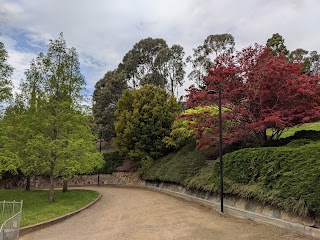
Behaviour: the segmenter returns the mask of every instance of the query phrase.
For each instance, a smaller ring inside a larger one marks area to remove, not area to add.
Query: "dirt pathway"
[[[134,188],[99,187],[86,187],[86,189],[90,189],[98,191],[102,194],[102,198],[96,204],[74,216],[62,222],[26,235],[20,238],[23,240],[122,240],[130,239],[149,240],[168,240],[173,239],[198,240],[280,240],[293,240],[298,239],[302,240],[315,239],[313,238],[301,236],[276,227],[256,223],[249,220],[238,219],[230,216],[222,215],[215,211],[160,193],[147,190]]]

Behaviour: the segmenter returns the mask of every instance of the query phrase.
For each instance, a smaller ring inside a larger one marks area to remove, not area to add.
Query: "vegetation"
[[[312,216],[320,214],[320,185],[318,184],[320,179],[320,167],[319,163],[320,155],[320,132],[314,131],[298,132],[286,142],[286,145],[279,147],[249,148],[240,150],[225,154],[223,158],[224,164],[224,190],[227,195],[233,195],[258,201],[262,203],[270,204],[302,216]],[[203,152],[194,150],[194,146],[190,143],[177,151],[155,161],[153,166],[142,176],[145,180],[177,183],[188,188],[201,190],[219,194],[219,161],[217,160],[207,164],[205,160],[206,156]]]
[[[314,131],[320,131],[320,122],[316,122],[314,123],[310,123],[304,124],[300,126],[298,126],[292,127],[286,130],[282,133],[281,138],[285,138],[293,136],[296,132],[301,131],[305,131],[309,130]]]
[[[207,90],[213,88],[218,83],[223,90],[222,93],[223,105],[230,106],[231,111],[225,112],[223,117],[224,121],[229,120],[233,123],[224,127],[224,142],[229,144],[240,140],[253,138],[257,142],[262,144],[271,139],[276,139],[280,137],[282,132],[287,128],[309,122],[313,122],[320,119],[320,86],[318,83],[318,75],[310,75],[302,73],[303,64],[289,62],[285,56],[280,54],[279,56],[270,54],[270,49],[256,45],[253,47],[249,47],[234,55],[223,55],[217,58],[212,68],[208,70],[208,76],[204,79],[204,83],[209,87],[198,90],[191,87],[188,97],[188,106],[193,107],[200,105],[211,105],[216,98],[216,94],[208,96]],[[218,124],[212,125],[212,131],[208,132],[205,128],[200,128],[206,123],[198,121],[200,131],[196,135],[198,142],[202,149],[211,148],[218,144],[201,144],[209,142],[206,139],[214,139],[218,132]],[[271,129],[271,135],[267,136],[267,129]]]
[[[203,45],[198,46],[198,47],[193,49],[193,55],[188,57],[186,62],[191,63],[192,67],[192,71],[189,73],[188,78],[193,82],[200,88],[204,87],[203,77],[207,75],[207,69],[213,65],[214,59],[220,55],[225,53],[230,55],[234,50],[235,43],[234,38],[231,34],[220,34],[210,35],[204,40]]]
[[[286,146],[278,147],[242,149],[225,155],[223,159],[224,163],[225,193],[256,200],[261,202],[270,204],[303,216],[320,214],[320,193],[319,176],[320,168],[318,163],[320,156],[320,142],[302,141],[296,141]],[[217,160],[202,170],[199,174],[189,181],[188,186],[212,192],[218,192],[219,184],[219,166]]]
[[[183,48],[179,45],[173,45],[170,49],[164,39],[156,38],[157,39],[147,38],[136,43],[133,47],[124,57],[122,61],[118,66],[118,70],[124,73],[128,85],[133,89],[135,89],[146,84],[150,84],[162,88],[166,88],[170,91],[172,96],[175,89],[183,84],[185,72],[184,70],[185,64],[183,60],[184,54]]]
[[[30,67],[26,72],[26,79],[21,82],[21,94],[17,95],[14,103],[7,108],[5,116],[0,120],[4,134],[0,139],[1,147],[5,147],[5,153],[1,152],[1,161],[5,163],[0,165],[0,172],[9,171],[16,173],[17,168],[28,177],[32,174],[45,174],[50,176],[50,189],[48,198],[49,202],[54,202],[54,191],[53,178],[60,176],[66,181],[80,173],[89,173],[103,164],[102,155],[97,152],[95,145],[96,136],[92,134],[90,127],[90,119],[86,113],[86,107],[83,105],[85,82],[80,70],[79,56],[74,48],[68,48],[62,35],[57,39],[49,42],[47,54],[40,53],[37,58],[31,61]]]
[[[171,126],[175,118],[180,111],[180,107],[175,98],[167,94],[165,90],[148,84],[137,90],[128,90],[123,93],[122,98],[118,101],[117,108],[115,115],[117,119],[115,123],[116,137],[114,138],[114,142],[121,153],[129,156],[133,160],[138,162],[146,157],[157,158],[165,153],[166,147],[163,138],[169,135]]]
[[[122,155],[118,152],[109,152],[111,153],[107,153],[103,154],[104,160],[104,164],[102,168],[98,170],[99,172],[100,173],[109,174],[113,173],[116,168],[122,164],[124,159]]]
[[[206,156],[203,151],[194,151],[195,145],[194,140],[190,141],[187,144],[177,151],[169,154],[159,159],[155,160],[153,165],[142,175],[142,178],[146,180],[155,181],[171,182],[186,186],[188,181],[198,173],[200,169],[206,165]]]
[[[106,141],[110,141],[115,135],[115,131],[114,127],[115,117],[116,105],[121,96],[123,91],[127,89],[128,87],[123,75],[120,71],[114,70],[106,73],[105,76],[96,83],[95,88],[93,95],[93,100],[94,102],[93,106],[94,126],[94,131],[100,134],[102,138]]]
[[[10,78],[13,72],[13,68],[7,63],[8,58],[8,54],[3,43],[1,41],[0,44],[0,104],[4,101],[10,98],[11,96],[12,85],[11,80]],[[0,106],[1,108],[1,104]]]
[[[13,201],[19,201],[23,200],[23,207],[22,212],[21,227],[23,227],[35,224],[59,217],[60,216],[73,212],[85,206],[97,198],[99,194],[97,192],[88,190],[72,190],[64,193],[59,190],[55,190],[55,203],[49,204],[47,200],[48,191],[42,190],[23,191],[21,190],[0,190],[0,200]]]

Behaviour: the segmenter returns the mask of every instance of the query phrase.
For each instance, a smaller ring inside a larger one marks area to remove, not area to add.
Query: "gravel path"
[[[249,220],[239,219],[226,215],[222,215],[215,211],[164,194],[143,189],[133,188],[99,187],[86,187],[84,188],[98,191],[102,194],[102,198],[95,204],[89,208],[62,222],[23,236],[19,239],[26,240],[123,240],[129,239],[149,240],[168,240],[172,239],[201,240],[280,240],[293,240],[297,239],[304,240],[310,240],[314,238],[297,235],[279,228],[267,225],[259,224]]]

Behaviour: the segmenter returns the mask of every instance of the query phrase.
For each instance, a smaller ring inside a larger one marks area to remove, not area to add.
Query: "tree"
[[[232,110],[223,114],[224,123],[228,121],[233,124],[224,125],[224,143],[231,143],[244,138],[255,138],[258,142],[263,143],[269,139],[278,138],[285,129],[290,127],[308,122],[316,121],[320,119],[320,94],[319,75],[314,75],[310,76],[302,73],[303,64],[289,62],[283,54],[277,55],[270,54],[271,49],[257,45],[244,49],[233,56],[227,55],[223,55],[217,58],[212,68],[208,70],[208,75],[204,80],[207,88],[203,90],[198,90],[190,89],[187,104],[191,107],[198,105],[205,105],[217,98],[206,93],[207,89],[220,84],[222,91],[222,95],[223,105]],[[205,131],[198,133],[200,145],[208,136]],[[212,125],[213,130],[207,134],[212,137],[218,132],[216,125]],[[267,129],[272,130],[271,136],[267,135]],[[202,148],[210,147],[206,144]]]
[[[190,138],[195,138],[196,132],[198,132],[198,127],[207,129],[204,131],[210,131],[211,126],[206,124],[208,119],[218,114],[218,107],[214,106],[196,106],[196,107],[188,109],[184,111],[177,117],[172,125],[170,135],[166,137],[162,140],[167,144],[168,147],[172,147],[177,148],[185,144],[186,140]]]
[[[170,49],[165,40],[157,38],[156,39],[150,38],[146,38],[136,43],[133,47],[124,57],[122,61],[118,66],[118,70],[124,73],[128,84],[133,90],[145,84],[151,84],[158,87],[165,88],[169,82],[171,89],[176,85],[181,85],[183,80],[184,72],[184,64],[183,59],[184,53],[182,47],[178,45],[174,45]]]
[[[171,95],[174,95],[174,92],[177,87],[182,85],[184,81],[184,77],[185,73],[184,68],[186,64],[185,63],[183,59],[185,54],[182,47],[179,45],[174,45],[170,48],[165,48],[160,50],[159,55],[157,59],[156,65],[158,69],[158,70],[161,74],[167,80],[165,80],[167,84],[167,88],[171,93]]]
[[[10,133],[12,133],[14,129],[11,124],[16,122],[9,122],[8,119],[4,118],[0,118],[0,180],[1,178],[3,173],[8,172],[12,173],[13,174],[17,174],[18,172],[19,167],[22,165],[22,161],[20,157],[17,153],[16,148],[17,146],[15,141]]]
[[[271,49],[271,51],[274,55],[278,55],[283,54],[287,56],[289,53],[289,52],[284,44],[284,38],[278,33],[276,33],[272,35],[272,37],[267,40],[266,46]]]
[[[167,94],[165,90],[148,84],[146,84],[138,90],[126,90],[117,104],[115,128],[116,132],[116,136],[114,142],[122,153],[127,154],[132,159],[138,162],[145,157],[149,157],[156,158],[162,155],[165,148],[165,143],[162,141],[164,137],[169,135],[171,126],[180,109],[179,105],[174,97]]]
[[[96,151],[94,139],[97,137],[91,134],[88,117],[83,113],[84,107],[82,103],[85,81],[80,71],[78,54],[74,48],[68,48],[62,34],[55,40],[50,40],[48,48],[47,54],[40,53],[36,60],[32,61],[30,68],[26,74],[27,78],[22,85],[27,92],[25,99],[31,116],[35,116],[32,121],[31,125],[35,135],[26,143],[26,152],[29,153],[27,157],[28,161],[35,163],[42,170],[37,173],[47,174],[50,178],[49,202],[54,202],[54,178],[58,176],[68,179],[79,173],[91,171],[98,167],[103,163],[102,156]]]
[[[234,37],[230,34],[216,34],[214,35],[209,35],[204,41],[203,45],[199,46],[193,50],[193,56],[188,56],[187,62],[191,63],[193,69],[188,76],[189,79],[197,84],[201,88],[205,87],[201,85],[203,83],[202,78],[206,76],[207,72],[207,69],[211,67],[215,58],[222,54],[229,54],[233,53],[235,44]]]
[[[11,80],[10,78],[13,72],[13,68],[7,63],[8,58],[8,54],[3,43],[1,41],[0,43],[0,103],[1,103],[6,100],[8,100],[11,96],[12,85]]]
[[[298,62],[303,63],[303,71],[304,73],[313,74],[318,73],[320,68],[319,69],[320,63],[320,55],[316,52],[318,51],[311,51],[309,54],[309,51],[299,48],[290,53],[288,57],[289,61],[294,62]]]
[[[122,92],[127,88],[127,84],[122,73],[116,70],[106,72],[105,76],[96,83],[95,88],[93,95],[94,104],[93,107],[93,112],[95,127],[95,131],[102,134],[103,139],[107,140],[111,140],[115,135],[114,124],[115,118],[114,114],[116,110],[116,105],[118,100],[121,96]]]

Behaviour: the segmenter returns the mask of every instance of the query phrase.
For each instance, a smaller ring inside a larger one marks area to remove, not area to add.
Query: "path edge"
[[[96,203],[100,200],[102,196],[100,192],[98,192],[99,194],[97,198],[88,204],[81,208],[75,211],[59,217],[43,222],[28,226],[21,228],[19,232],[19,237],[20,237],[29,233],[52,225],[63,221],[73,216],[90,207]]]

